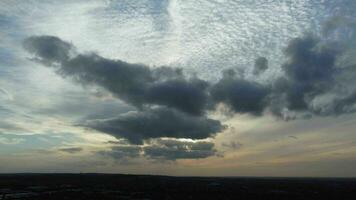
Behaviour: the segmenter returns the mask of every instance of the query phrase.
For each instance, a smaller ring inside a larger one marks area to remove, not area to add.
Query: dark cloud
[[[268,93],[267,88],[258,83],[249,81],[242,78],[231,77],[231,74],[224,76],[219,83],[212,86],[207,82],[196,77],[188,78],[184,76],[181,69],[165,67],[160,67],[152,69],[144,65],[127,63],[119,60],[110,60],[93,53],[89,54],[81,54],[73,53],[72,57],[69,52],[74,52],[74,47],[66,42],[62,41],[58,38],[50,36],[35,36],[27,39],[24,43],[25,48],[36,56],[36,60],[39,60],[46,64],[59,63],[57,72],[65,77],[69,77],[85,85],[91,84],[100,86],[106,89],[124,101],[141,109],[148,105],[159,105],[179,110],[191,115],[204,115],[206,110],[216,103],[227,103],[235,112],[259,114],[263,111],[265,104],[265,98]],[[265,70],[267,62],[266,58],[261,58],[256,61],[257,68],[261,71]],[[48,52],[45,49],[55,49]],[[230,73],[235,73],[232,69]]]
[[[254,69],[253,70],[253,74],[255,75],[259,75],[268,69],[268,60],[264,57],[258,57],[255,61]]]
[[[78,54],[70,44],[52,36],[38,36],[28,38],[24,43],[25,49],[34,54],[37,60],[47,65],[57,67],[57,72],[63,76],[68,77],[84,85],[88,85],[101,86],[110,92],[126,102],[137,107],[139,111],[108,119],[109,116],[100,120],[93,120],[84,125],[117,137],[122,137],[128,139],[131,143],[140,144],[146,139],[162,137],[182,138],[203,139],[214,135],[224,128],[219,121],[206,118],[205,113],[208,102],[208,82],[199,79],[195,77],[189,78],[183,76],[182,70],[178,68],[160,67],[152,69],[147,66],[140,64],[132,64],[117,60],[106,59],[94,53],[88,54]],[[156,108],[151,108],[155,105],[159,105],[164,107]],[[52,48],[50,52],[45,51]]]
[[[24,45],[25,49],[34,54],[38,60],[48,65],[59,63],[57,72],[65,77],[69,77],[85,85],[98,85],[106,89],[126,102],[140,108],[147,104],[162,105],[179,109],[185,112],[198,115],[203,113],[207,98],[205,90],[208,84],[204,81],[196,78],[189,80],[183,77],[181,69],[174,69],[166,67],[160,67],[152,70],[148,66],[140,64],[132,64],[117,60],[106,59],[94,53],[88,54],[80,54],[72,53],[74,58],[70,58],[70,52],[75,50],[69,43],[63,41],[56,37],[50,36],[37,36],[31,37],[25,40]]]
[[[156,84],[152,85],[147,91],[147,102],[151,102],[157,104],[165,105],[171,107],[176,108],[190,114],[197,115],[201,115],[204,111],[208,101],[206,89],[209,83],[198,79],[194,79],[187,81],[183,79],[181,80],[177,80],[171,80]]]
[[[324,40],[315,36],[307,35],[306,36],[294,39],[290,42],[285,50],[285,54],[288,59],[286,63],[281,66],[285,76],[279,78],[274,82],[271,97],[270,107],[273,113],[277,114],[285,111],[290,114],[290,111],[304,112],[303,116],[312,114],[317,115],[336,115],[355,111],[354,106],[356,99],[354,93],[355,89],[353,80],[356,78],[355,65],[349,62],[344,60],[348,50],[341,42]],[[294,118],[291,114],[288,119]]]
[[[229,73],[225,71],[223,78],[216,84],[212,86],[210,93],[214,102],[217,103],[224,103],[229,106],[230,106],[233,111],[241,113],[251,113],[257,115],[262,113],[267,104],[267,100],[266,98],[269,93],[269,89],[267,87],[256,82],[248,81],[239,77],[235,76],[233,71],[229,70]]]
[[[67,148],[62,148],[58,149],[59,151],[68,153],[72,154],[80,152],[83,150],[81,147],[69,147]]]
[[[148,85],[154,82],[150,69],[144,65],[136,64],[131,64],[117,60],[109,60],[95,54],[90,54],[86,55],[79,55],[62,64],[58,72],[64,76],[68,76],[85,85],[90,84],[98,85],[103,87],[114,94],[118,96],[123,100],[134,105],[141,105],[144,99],[144,95]]]
[[[173,160],[182,159],[197,159],[204,158],[212,156],[216,154],[216,150],[214,148],[214,144],[210,142],[202,141],[192,142],[194,141],[185,141],[173,140],[161,139],[156,141],[156,143],[152,145],[143,147],[146,156],[150,158],[157,159]]]
[[[69,59],[70,53],[70,51],[74,48],[71,44],[53,36],[33,36],[26,39],[23,44],[24,48],[35,55],[42,61],[45,63],[50,64],[54,62],[62,63],[63,62]]]
[[[338,50],[329,46],[323,46],[319,40],[311,36],[306,36],[306,37],[293,39],[285,50],[286,57],[290,59],[282,66],[287,78],[286,89],[288,104],[288,108],[294,110],[302,110],[307,108],[308,99],[313,98],[317,95],[327,91],[333,84],[333,75],[336,69],[335,67],[336,57],[338,53]]]
[[[140,157],[142,150],[143,149],[139,146],[134,146],[130,145],[132,146],[119,146],[111,147],[113,148],[109,151],[102,151],[98,152],[100,155],[109,156],[117,160],[125,161],[126,160],[131,158],[135,158]]]
[[[99,131],[105,132],[117,137],[122,137],[128,139],[131,143],[142,144],[144,139],[164,137],[179,138],[183,138],[202,139],[213,136],[218,132],[222,131],[224,127],[219,121],[206,118],[202,116],[192,116],[180,111],[166,108],[154,108],[156,109],[151,109],[140,112],[132,112],[125,114],[113,119],[89,121],[85,126],[95,129]]]
[[[155,139],[150,141],[145,145],[127,145],[113,146],[110,150],[97,152],[101,155],[108,156],[120,162],[127,163],[129,159],[138,158],[146,158],[156,160],[169,160],[173,161],[179,159],[198,159],[205,158],[216,155],[217,152],[214,148],[214,144],[210,142],[204,141],[184,141],[173,139]]]

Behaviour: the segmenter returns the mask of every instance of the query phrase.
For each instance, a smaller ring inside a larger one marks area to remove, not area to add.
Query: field
[[[261,178],[239,177],[177,177],[163,176],[104,174],[4,174],[0,176],[0,199],[88,199],[198,199],[302,199],[356,199],[356,179],[330,178]]]

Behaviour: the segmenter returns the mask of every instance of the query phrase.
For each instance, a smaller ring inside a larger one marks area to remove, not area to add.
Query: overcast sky
[[[1,0],[0,5],[0,173],[15,172],[83,172],[223,176],[356,176],[356,45],[356,0],[209,0],[134,0],[101,1]]]

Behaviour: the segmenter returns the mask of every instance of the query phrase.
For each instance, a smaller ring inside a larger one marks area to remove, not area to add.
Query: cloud
[[[100,151],[99,150],[98,154],[111,157],[120,162],[127,163],[131,159],[135,159],[144,158],[156,160],[169,160],[174,161],[180,159],[200,159],[205,158],[216,155],[217,152],[214,148],[214,143],[206,141],[181,140],[165,138],[166,139],[154,139],[150,140],[144,145],[121,145],[113,146],[110,150]]]
[[[143,147],[145,155],[150,158],[157,159],[171,160],[184,159],[197,159],[206,158],[212,156],[216,154],[216,150],[214,148],[214,144],[210,142],[202,141],[192,142],[194,141],[182,141],[176,140],[158,139],[155,144],[148,146]]]
[[[162,105],[175,108],[191,114],[202,114],[206,103],[206,95],[204,91],[207,86],[206,82],[196,78],[189,80],[183,77],[180,70],[166,67],[162,67],[155,69],[150,69],[148,66],[140,64],[132,64],[117,60],[106,59],[94,53],[73,55],[70,59],[70,51],[74,52],[74,47],[56,37],[50,36],[35,36],[29,38],[24,41],[24,45],[25,49],[33,54],[37,60],[49,66],[53,66],[57,67],[57,72],[65,77],[69,77],[84,85],[88,84],[101,86],[131,105],[141,107],[147,104],[154,105]]]
[[[233,111],[240,113],[249,113],[258,115],[262,112],[267,105],[266,97],[269,93],[269,88],[256,82],[246,80],[242,78],[236,76],[232,70],[224,72],[223,78],[216,84],[212,86],[210,93],[214,102],[217,103],[224,103],[229,106],[230,106]]]
[[[36,36],[28,38],[24,42],[24,47],[35,56],[36,60],[48,66],[57,68],[57,73],[65,77],[68,77],[84,85],[89,85],[100,86],[104,88],[120,99],[136,107],[138,111],[115,117],[109,117],[96,120],[92,120],[82,125],[119,137],[127,138],[131,143],[140,144],[146,139],[162,137],[202,139],[213,136],[224,128],[219,121],[206,118],[205,114],[208,104],[208,91],[209,83],[196,77],[187,78],[182,74],[182,70],[178,68],[160,67],[152,69],[145,65],[139,64],[132,64],[117,60],[106,59],[94,53],[84,54],[78,54],[72,45],[56,37],[48,36]],[[49,48],[54,49],[49,52],[45,50]],[[162,106],[157,108],[156,104]]]
[[[208,101],[207,94],[205,90],[208,86],[207,82],[198,79],[194,79],[187,81],[183,79],[181,80],[172,80],[152,85],[147,92],[147,98],[148,102],[150,102],[176,108],[190,114],[196,115],[200,115],[203,113]]]
[[[15,123],[6,121],[7,120],[4,120],[0,122],[0,131],[7,132],[26,132],[29,130],[27,130],[21,126]],[[0,109],[1,111],[1,107]]]
[[[289,60],[282,67],[287,77],[287,85],[286,90],[288,102],[288,108],[295,110],[303,109],[307,109],[307,98],[312,98],[319,94],[324,92],[330,88],[333,84],[333,75],[336,69],[335,67],[336,57],[338,53],[337,49],[330,47],[323,47],[318,45],[322,45],[318,39],[311,36],[307,36],[303,38],[296,38],[290,42],[285,51],[286,56]]]
[[[28,51],[31,52],[39,58],[41,58],[41,61],[48,63],[57,62],[61,63],[67,61],[69,58],[70,51],[74,48],[73,47],[70,43],[63,41],[60,39],[56,37],[52,36],[34,36],[27,38],[23,43],[24,48]]]
[[[90,120],[85,126],[113,135],[113,136],[127,138],[131,143],[138,144],[142,144],[144,139],[156,138],[163,137],[180,138],[203,139],[213,136],[218,132],[222,131],[224,127],[219,121],[210,119],[203,116],[192,116],[180,111],[162,107],[160,108],[156,108],[143,111],[131,112],[112,119],[100,120]]]
[[[58,150],[63,148],[63,144],[68,144],[68,145],[72,144],[76,142],[84,142],[84,140],[76,135],[72,133],[58,132],[59,133],[53,132],[47,132],[50,134],[32,134],[26,133],[28,134],[20,133],[22,134],[4,133],[0,133],[0,143],[7,144],[11,144],[11,146],[0,145],[0,152],[22,152],[20,153],[27,152],[30,150],[47,149],[51,149]],[[53,150],[48,150],[51,151]]]
[[[354,105],[356,101],[356,90],[350,94],[342,98],[339,98],[334,100],[332,105],[333,109],[331,110],[333,110],[335,114],[341,114],[347,112],[354,112],[356,109]]]
[[[59,151],[72,154],[80,152],[83,150],[81,147],[70,147],[66,148],[62,148],[58,149]]]
[[[343,59],[348,50],[341,42],[324,40],[315,36],[307,35],[306,36],[294,39],[290,42],[285,50],[285,54],[288,59],[286,63],[281,66],[285,77],[281,77],[273,83],[272,107],[280,112],[284,109],[291,111],[304,112],[309,112],[318,115],[334,115],[346,113],[355,111],[353,107],[356,101],[354,95],[356,88],[353,81],[356,77],[355,64],[347,62]]]
[[[100,155],[109,156],[117,160],[126,160],[130,158],[135,158],[140,157],[142,149],[140,146],[136,146],[130,145],[132,146],[118,146],[112,147],[110,151],[102,151],[98,152]]]
[[[255,60],[255,64],[253,70],[253,74],[255,75],[259,75],[268,69],[268,60],[264,57],[259,57]]]
[[[338,15],[337,16],[333,16],[326,20],[322,25],[322,29],[321,31],[324,36],[327,36],[331,34],[332,32],[341,28],[354,27],[356,26],[356,22],[352,19],[344,16]]]
[[[0,144],[7,145],[16,145],[21,143],[25,141],[25,139],[21,138],[8,138],[0,136]]]
[[[194,76],[188,77],[181,68],[159,67],[151,68],[143,64],[132,64],[119,60],[107,59],[95,53],[80,54],[76,51],[74,46],[56,37],[50,36],[36,36],[25,39],[24,48],[34,55],[36,60],[48,66],[56,68],[57,72],[64,77],[68,77],[84,85],[100,86],[127,103],[136,107],[137,111],[114,117],[110,116],[95,120],[89,120],[82,125],[110,134],[118,138],[122,137],[135,144],[142,144],[144,140],[163,137],[178,138],[204,139],[213,136],[225,128],[218,120],[209,119],[206,112],[214,110],[218,104],[226,104],[233,112],[251,114],[255,116],[261,116],[267,109],[273,114],[287,120],[312,115],[332,115],[346,113],[354,111],[356,87],[352,86],[356,77],[355,63],[343,61],[348,50],[339,40],[328,40],[319,36],[308,34],[290,41],[284,51],[286,62],[281,65],[281,76],[269,82],[263,84],[238,74],[232,69],[223,71],[223,77],[218,82],[210,82]],[[263,57],[256,58],[253,74],[258,75],[268,69],[268,60]]]

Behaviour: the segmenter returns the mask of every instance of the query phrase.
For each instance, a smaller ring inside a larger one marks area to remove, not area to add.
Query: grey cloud
[[[356,101],[356,90],[354,91],[349,95],[341,100],[338,104],[338,107],[345,108],[347,106],[352,106],[350,105],[354,106],[353,105]],[[347,110],[346,112],[348,112],[351,110]],[[345,110],[343,110],[344,112],[345,112]]]
[[[187,78],[183,76],[182,70],[178,68],[160,67],[152,69],[147,66],[140,64],[131,64],[118,60],[110,60],[93,53],[89,54],[82,54],[72,53],[74,47],[58,38],[49,36],[29,37],[24,43],[26,49],[35,55],[36,59],[47,65],[57,67],[57,72],[64,77],[68,77],[84,85],[91,85],[103,87],[114,95],[128,103],[137,107],[139,111],[116,117],[109,119],[109,116],[100,120],[93,120],[83,125],[118,137],[124,137],[132,143],[141,144],[146,139],[162,137],[202,139],[212,136],[224,129],[219,121],[206,118],[205,113],[208,102],[208,82],[195,78]],[[47,53],[46,48],[57,49]],[[161,108],[151,108],[156,105],[161,105]]]
[[[135,158],[140,157],[142,150],[143,149],[139,146],[115,146],[109,151],[103,151],[97,152],[100,154],[105,156],[109,156],[117,160],[125,160],[131,158]]]
[[[96,84],[103,87],[127,102],[131,104],[138,105],[142,104],[144,98],[144,94],[147,86],[154,81],[151,72],[148,67],[138,64],[129,64],[123,61],[106,59],[96,54],[91,54],[87,55],[79,55],[66,62],[60,67],[59,72],[64,76],[69,76],[75,80],[84,84]]]
[[[179,138],[183,138],[202,139],[213,136],[218,132],[223,130],[224,126],[219,121],[197,116],[188,115],[180,111],[166,108],[156,108],[147,110],[140,112],[132,112],[125,114],[113,119],[89,121],[85,126],[95,129],[99,131],[105,132],[117,137],[123,137],[127,139],[132,143],[141,145],[144,139],[164,137]]]
[[[254,69],[253,70],[253,74],[255,75],[259,75],[268,69],[268,60],[264,57],[258,57],[255,61]]]
[[[356,90],[351,93],[350,94],[340,98],[334,99],[329,107],[329,112],[331,112],[337,115],[344,113],[356,112],[356,108],[354,105],[356,102]]]
[[[44,60],[44,64],[59,63],[57,72],[65,77],[69,77],[85,85],[91,84],[101,86],[129,104],[134,105],[141,110],[147,105],[160,105],[179,110],[191,115],[204,115],[206,110],[212,107],[216,103],[227,103],[235,112],[258,114],[263,111],[265,104],[264,100],[267,95],[268,91],[265,87],[257,83],[240,78],[225,76],[218,84],[212,85],[206,81],[196,78],[186,78],[183,74],[181,69],[164,67],[160,67],[153,69],[141,64],[131,64],[118,60],[112,60],[104,58],[96,54],[73,54],[72,59],[69,54],[75,48],[68,43],[63,41],[58,38],[50,36],[35,36],[25,40],[24,45],[27,50],[35,55],[37,60]],[[257,63],[259,70],[264,70],[266,63],[266,59],[261,58]],[[49,52],[45,50],[49,48],[56,49]]]
[[[208,101],[207,96],[206,90],[208,83],[204,81],[197,79],[193,79],[189,81],[183,80],[172,80],[152,85],[147,92],[147,101],[158,104],[166,105],[170,107],[176,108],[188,113],[196,115],[200,115],[203,113]]]
[[[200,141],[196,142],[186,141],[171,140],[163,139],[159,139],[155,144],[148,146],[143,147],[146,156],[155,159],[175,160],[180,159],[198,159],[213,156],[216,154],[216,150],[214,148],[214,144],[210,142]]]
[[[291,109],[299,110],[300,109],[307,109],[307,98],[312,98],[319,94],[323,93],[331,87],[333,83],[333,75],[335,72],[335,65],[337,53],[338,53],[336,49],[325,47],[319,47],[320,43],[319,40],[310,36],[305,37],[292,40],[285,51],[289,61],[285,64],[282,67],[288,79],[287,92],[286,90],[289,105],[287,106]]]
[[[50,36],[37,36],[25,39],[24,48],[36,56],[35,60],[39,60],[48,65],[59,63],[57,72],[65,77],[69,77],[85,85],[91,84],[101,86],[131,105],[134,105],[140,108],[147,104],[152,105],[162,105],[175,108],[191,114],[203,114],[207,96],[204,91],[207,86],[205,81],[197,79],[188,80],[183,77],[180,69],[173,69],[166,67],[160,67],[152,70],[148,66],[140,64],[132,64],[117,60],[106,59],[94,53],[88,54],[80,54],[74,55],[70,59],[70,52],[74,51],[74,47],[56,37]]]
[[[49,64],[54,62],[58,62],[60,63],[69,59],[71,49],[73,49],[73,47],[70,43],[63,41],[60,39],[56,37],[52,36],[33,36],[26,39],[23,44],[24,48],[28,51],[31,52],[39,58],[44,62]]]
[[[59,151],[68,153],[72,154],[80,152],[83,150],[81,147],[68,147],[66,148],[62,148],[58,149]]]
[[[319,115],[332,115],[353,112],[356,99],[354,95],[355,87],[353,87],[356,76],[354,65],[347,62],[340,62],[346,53],[347,49],[340,45],[335,41],[330,42],[307,34],[305,37],[297,38],[291,41],[285,50],[285,54],[289,60],[281,67],[285,76],[278,79],[273,83],[273,93],[271,96],[271,110],[275,113],[281,112],[284,108],[290,111],[304,112]],[[344,66],[343,63],[349,63]]]
[[[267,108],[274,114],[287,120],[291,119],[300,118],[307,119],[303,116],[314,114],[315,115],[337,115],[355,111],[356,96],[355,77],[356,79],[355,60],[348,55],[354,50],[346,45],[347,41],[333,40],[328,40],[309,34],[291,40],[284,51],[287,60],[281,67],[283,74],[269,85],[263,85],[235,76],[231,70],[224,73],[223,78],[216,84],[211,87],[210,94],[215,103],[223,102],[231,107],[235,112],[259,114]],[[266,69],[267,61],[263,58],[257,59],[254,71],[258,74],[261,69]]]
[[[173,139],[154,139],[149,141],[146,145],[125,145],[113,146],[110,150],[97,152],[101,155],[108,156],[120,162],[126,162],[130,159],[139,158],[147,158],[155,160],[169,160],[173,161],[179,159],[198,159],[205,158],[216,155],[217,153],[212,142],[202,141],[184,141]]]
[[[267,104],[267,100],[266,98],[269,93],[269,88],[256,82],[248,81],[241,78],[235,76],[233,71],[230,70],[230,74],[226,73],[220,81],[212,87],[210,92],[213,100],[216,103],[222,102],[230,106],[233,111],[241,113],[251,113],[257,115],[263,111]]]

